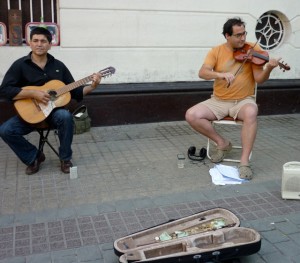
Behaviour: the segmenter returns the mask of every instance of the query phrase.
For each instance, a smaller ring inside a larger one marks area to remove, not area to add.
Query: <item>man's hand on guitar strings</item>
[[[33,95],[34,99],[35,99],[39,102],[44,104],[47,105],[50,99],[50,95],[47,92],[39,90],[34,90],[33,93],[34,91]]]

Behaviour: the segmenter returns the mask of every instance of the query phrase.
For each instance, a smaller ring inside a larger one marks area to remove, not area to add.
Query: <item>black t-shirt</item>
[[[69,70],[62,62],[56,59],[51,55],[47,54],[48,59],[44,69],[42,69],[32,62],[31,57],[31,51],[28,55],[21,58],[15,61],[8,70],[4,77],[4,78],[0,87],[0,96],[5,98],[11,100],[20,92],[22,87],[29,86],[41,86],[51,80],[60,80],[65,84],[69,84],[75,81]],[[71,97],[79,102],[83,97],[83,86],[73,89],[71,92]]]

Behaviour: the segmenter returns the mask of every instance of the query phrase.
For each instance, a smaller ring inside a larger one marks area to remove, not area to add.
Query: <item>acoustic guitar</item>
[[[54,108],[62,107],[69,103],[71,99],[70,91],[83,85],[92,80],[92,75],[91,75],[82,79],[66,85],[62,81],[56,80],[52,80],[48,82],[42,86],[26,86],[21,89],[36,90],[40,90],[48,92],[51,98],[47,105],[37,102],[35,99],[29,98],[17,100],[14,103],[17,112],[22,119],[27,122],[31,124],[35,124],[41,122],[47,118]],[[115,73],[115,68],[111,67],[108,67],[98,72],[104,77],[110,76]]]

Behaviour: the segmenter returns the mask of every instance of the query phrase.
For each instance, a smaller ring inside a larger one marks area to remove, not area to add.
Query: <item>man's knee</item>
[[[69,122],[73,120],[73,116],[72,115],[68,110],[65,109],[61,109],[55,112],[55,119],[56,119],[62,122]]]
[[[239,118],[245,121],[255,121],[257,118],[258,112],[258,108],[256,104],[246,104],[242,109],[239,114],[240,115],[242,116]]]
[[[4,124],[0,125],[0,136],[1,138],[5,138],[6,136],[10,136],[11,134],[10,130],[12,130],[5,124],[7,123],[2,123]]]
[[[247,110],[247,114],[251,117],[255,117],[255,119],[258,113],[258,108],[256,104],[249,104]]]
[[[191,108],[187,110],[185,116],[186,121],[189,123],[193,123],[195,119],[195,111]]]

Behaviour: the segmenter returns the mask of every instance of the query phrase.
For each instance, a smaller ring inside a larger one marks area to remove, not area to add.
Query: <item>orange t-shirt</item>
[[[241,99],[254,95],[255,89],[255,82],[253,72],[254,67],[262,67],[254,64],[250,62],[245,62],[240,71],[236,76],[234,80],[229,87],[226,80],[219,79],[215,79],[214,84],[214,91],[213,93],[217,98],[225,100],[236,100]],[[234,75],[238,70],[242,63],[235,60],[233,52],[229,49],[226,44],[226,43],[215,47],[210,50],[205,59],[204,64],[209,65],[217,72],[232,72]],[[257,46],[255,46],[254,50],[262,50]],[[248,43],[252,46],[254,44]]]

